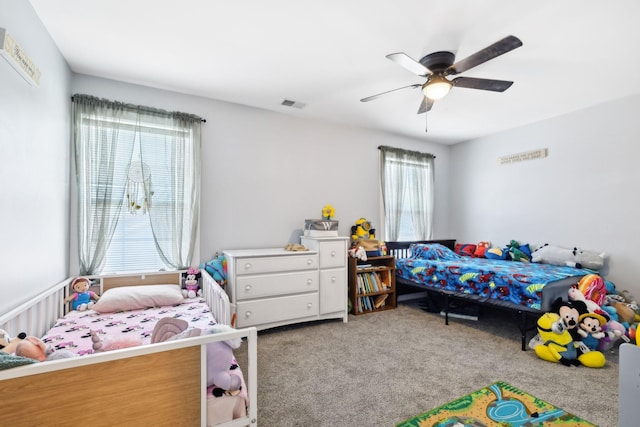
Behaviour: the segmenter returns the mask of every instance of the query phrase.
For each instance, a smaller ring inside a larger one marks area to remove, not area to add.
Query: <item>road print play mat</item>
[[[397,424],[397,427],[482,427],[504,426],[515,427],[534,426],[591,427],[597,426],[503,382],[497,382],[486,387],[462,397],[444,405]]]

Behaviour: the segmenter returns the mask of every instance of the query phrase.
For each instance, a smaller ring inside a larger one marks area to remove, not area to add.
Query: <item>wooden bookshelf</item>
[[[379,256],[377,257],[368,257],[367,261],[361,261],[355,258],[348,257],[348,269],[349,295],[351,306],[351,313],[357,315],[392,309],[396,308],[395,256]]]

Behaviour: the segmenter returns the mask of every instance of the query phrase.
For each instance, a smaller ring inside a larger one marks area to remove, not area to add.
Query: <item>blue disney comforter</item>
[[[548,283],[571,277],[580,277],[590,273],[590,271],[566,266],[468,257],[459,255],[441,244],[414,244],[411,248],[411,257],[403,259],[396,260],[397,276],[408,281],[445,291],[477,296],[483,298],[507,302],[537,310],[541,310],[542,290]]]

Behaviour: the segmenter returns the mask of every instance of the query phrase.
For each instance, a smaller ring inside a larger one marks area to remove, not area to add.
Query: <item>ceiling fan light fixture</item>
[[[426,82],[422,89],[424,95],[428,98],[433,100],[437,100],[441,99],[447,95],[450,90],[452,86],[451,82],[445,78],[438,75],[434,75]]]

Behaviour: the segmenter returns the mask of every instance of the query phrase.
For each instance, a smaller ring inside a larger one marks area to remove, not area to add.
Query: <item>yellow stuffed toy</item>
[[[375,229],[372,228],[371,223],[364,218],[361,218],[356,221],[356,225],[351,227],[352,239],[355,243],[359,239],[375,239]]]
[[[562,318],[556,313],[549,312],[542,315],[537,322],[537,327],[541,340],[540,344],[536,345],[534,349],[538,357],[544,360],[556,363],[561,363],[566,366],[573,365],[577,366],[581,364],[588,367],[596,368],[603,367],[606,362],[604,355],[599,351],[591,351],[585,346],[579,346],[573,339],[570,333],[564,324]]]

